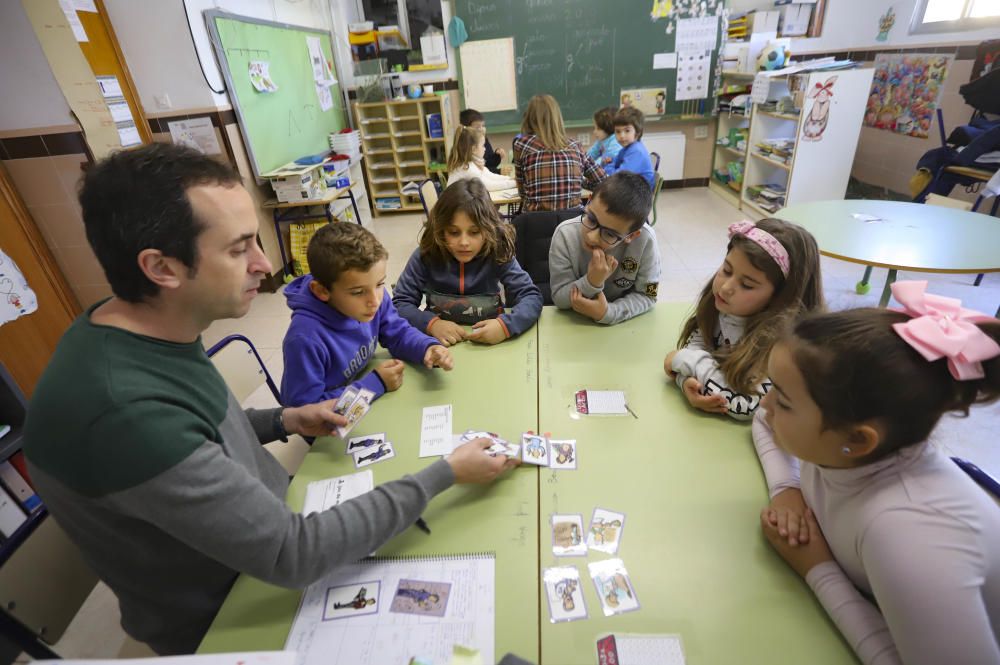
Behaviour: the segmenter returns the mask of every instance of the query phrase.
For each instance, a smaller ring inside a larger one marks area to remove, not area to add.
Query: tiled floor
[[[659,294],[660,301],[692,302],[718,265],[724,253],[727,225],[743,218],[742,214],[707,189],[666,190],[659,197],[657,234],[662,256],[663,270]],[[275,380],[279,382],[282,371],[281,341],[291,317],[281,294],[261,294],[255,301],[249,314],[242,319],[218,321],[202,336],[207,347],[231,332],[241,332],[253,340]],[[117,624],[117,609],[109,591],[101,584],[57,648],[68,657],[116,656],[124,638]],[[1000,449],[991,445],[1000,422],[1000,405],[979,407],[967,419],[947,417],[936,432],[935,439],[950,453],[971,459],[995,476],[1000,477]],[[862,273],[861,266],[823,257],[822,264],[824,286],[829,306],[834,309],[877,305],[885,270],[875,269],[871,292],[865,296],[856,295],[854,288]],[[900,274],[899,278],[929,279],[933,292],[961,298],[967,307],[993,314],[1000,303],[1000,274],[987,275],[980,287],[972,287],[973,275]],[[374,230],[389,252],[389,284],[395,281],[416,245],[422,219],[417,214],[379,217],[373,222]],[[266,401],[269,397],[256,394],[250,399]]]

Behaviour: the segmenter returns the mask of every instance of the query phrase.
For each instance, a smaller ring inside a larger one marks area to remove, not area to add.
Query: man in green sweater
[[[119,599],[124,630],[162,655],[194,652],[239,573],[247,573],[267,582],[293,588],[305,587],[339,565],[360,559],[415,522],[431,498],[455,483],[488,483],[517,462],[488,456],[486,439],[461,446],[448,458],[324,512],[304,517],[285,506],[288,475],[262,445],[290,433],[323,436],[346,420],[332,411],[334,400],[295,408],[243,411],[205,353],[199,336],[214,320],[246,315],[264,275],[273,269],[256,242],[258,226],[253,201],[232,169],[185,147],[155,144],[109,156],[86,174],[80,197],[87,235],[115,296],[89,308],[66,332],[33,395],[27,417],[25,450],[32,478],[52,515]]]

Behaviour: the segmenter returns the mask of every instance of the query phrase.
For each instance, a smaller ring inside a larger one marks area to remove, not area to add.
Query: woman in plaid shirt
[[[568,209],[581,206],[581,188],[593,189],[606,176],[602,168],[582,150],[578,143],[567,138],[559,105],[551,95],[536,95],[530,100],[522,122],[521,133],[513,142],[513,160],[516,178],[525,211]]]

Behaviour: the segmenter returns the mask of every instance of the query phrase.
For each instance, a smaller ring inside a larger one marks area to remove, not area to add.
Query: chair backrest
[[[210,348],[207,353],[237,400],[241,404],[262,385],[266,384],[277,402],[281,403],[279,390],[267,370],[258,352],[249,339],[242,335],[236,334],[228,336]]]
[[[657,200],[664,181],[662,177],[659,173],[655,173],[655,183],[652,198],[652,212],[650,226],[655,226],[657,219]]]
[[[419,191],[421,201],[426,215],[429,219],[430,214],[430,210],[432,210],[438,199],[438,191],[432,179],[426,179],[421,183]]]
[[[971,210],[973,206],[973,203],[950,198],[933,193],[927,195],[924,204],[966,210]]]
[[[977,483],[996,498],[1000,500],[1000,483],[987,473],[971,462],[957,457],[950,458]]]
[[[651,152],[649,153],[654,173],[658,173],[660,162],[660,157],[659,153],[655,152]]]
[[[566,210],[529,212],[518,215],[512,222],[516,232],[515,255],[518,262],[542,292],[544,305],[552,305],[549,265],[549,246],[555,229],[561,222],[582,215],[582,209],[576,208]]]

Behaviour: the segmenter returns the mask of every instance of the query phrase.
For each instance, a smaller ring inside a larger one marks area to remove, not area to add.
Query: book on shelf
[[[41,499],[13,465],[8,461],[1,461],[0,466],[0,483],[19,503],[24,510],[30,514],[38,510],[42,507]]]
[[[17,530],[22,525],[27,521],[27,516],[19,506],[16,500],[7,490],[0,486],[0,535],[4,538],[10,538]]]

